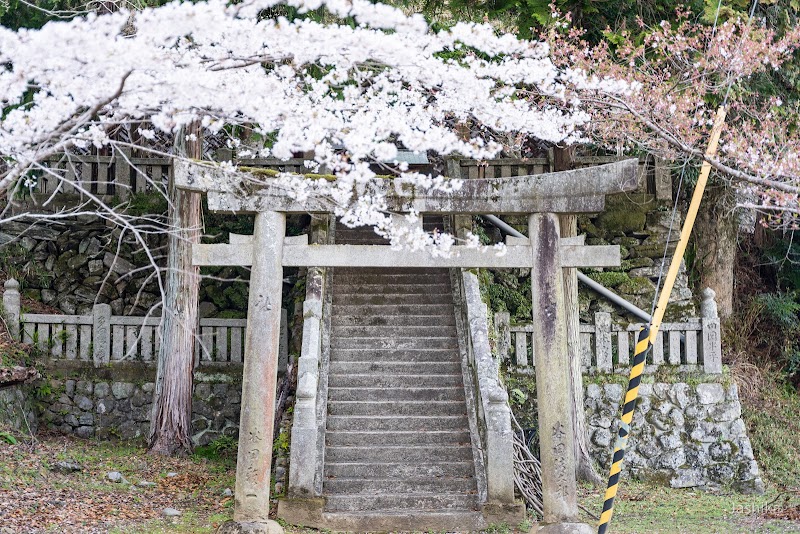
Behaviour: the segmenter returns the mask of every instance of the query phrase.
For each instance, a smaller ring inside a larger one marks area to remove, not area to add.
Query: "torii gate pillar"
[[[543,521],[538,532],[542,534],[568,533],[573,534],[591,534],[594,530],[587,524],[578,522],[578,512],[576,492],[576,461],[573,442],[575,438],[570,410],[571,400],[567,343],[566,319],[560,245],[559,217],[553,213],[537,213],[529,215],[529,236],[533,257],[531,273],[534,347],[540,452],[542,468]]]
[[[285,213],[265,210],[256,214],[253,241],[244,361],[240,423],[235,490],[234,522],[230,523],[231,533],[282,534],[285,530],[276,522],[269,519],[272,447],[277,377],[277,356],[279,348],[283,273],[282,259],[285,230]],[[217,532],[225,532],[224,527]]]

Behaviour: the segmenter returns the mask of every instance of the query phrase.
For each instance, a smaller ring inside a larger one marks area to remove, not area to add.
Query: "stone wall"
[[[113,315],[145,315],[150,308],[160,302],[161,298],[149,259],[133,236],[117,227],[111,227],[97,217],[84,217],[45,224],[33,225],[26,222],[11,222],[0,226],[0,269],[9,277],[20,281],[23,296],[56,308],[66,314],[89,314],[94,303],[110,304]],[[202,317],[245,317],[247,301],[247,283],[239,280],[247,280],[247,272],[240,268],[229,267],[208,269],[205,273],[213,277],[202,281],[200,292],[200,312]],[[148,237],[149,247],[159,266],[163,263],[166,252],[166,236]]]
[[[70,366],[60,363],[50,367],[46,372],[50,392],[37,401],[41,427],[84,438],[117,439],[137,439],[146,437],[149,429],[155,374],[154,367],[143,364],[117,363],[102,369]],[[194,445],[205,445],[222,435],[235,437],[238,433],[241,398],[241,365],[228,365],[224,367],[200,367],[195,372],[192,423],[192,438]]]
[[[724,374],[679,373],[660,370],[656,375],[645,376],[639,390],[639,399],[632,422],[623,469],[636,478],[650,480],[677,488],[694,487],[710,489],[722,486],[746,493],[759,493],[764,490],[743,419],[736,385]],[[615,375],[584,375],[585,411],[590,452],[603,477],[607,474],[618,433],[621,401],[624,397],[626,385],[619,384],[620,377]],[[503,376],[515,416],[532,439],[531,449],[539,449],[536,437],[537,417],[535,378],[533,373],[506,368]]]
[[[586,235],[588,245],[619,244],[622,262],[619,267],[600,269],[580,269],[589,277],[646,311],[650,310],[665,248],[669,240],[667,268],[680,232],[682,219],[678,213],[670,236],[671,206],[655,200],[655,195],[633,193],[607,195],[605,212],[592,216],[578,217],[578,233]],[[530,280],[529,270],[523,269],[481,270],[482,287],[494,311],[509,311],[512,321],[529,322],[531,313]],[[579,283],[579,306],[582,323],[593,323],[596,311],[612,313],[612,320],[616,325],[642,321],[626,312]],[[678,322],[697,315],[697,309],[688,282],[686,267],[682,262],[665,318],[666,322]],[[474,229],[477,235],[484,234],[484,242],[497,242],[503,239],[502,232],[487,223]],[[527,233],[527,219],[517,216],[505,216],[505,220],[523,233]]]
[[[661,481],[675,488],[699,487],[708,489],[727,485],[743,493],[762,493],[764,488],[741,414],[741,408],[736,385],[717,382],[705,382],[694,385],[679,381],[672,383],[642,383],[639,390],[640,397],[632,423],[632,432],[625,457],[625,469],[636,477]],[[620,402],[624,397],[624,386],[617,384],[590,384],[585,387],[585,402],[591,453],[599,465],[607,467],[618,430]]]
[[[4,428],[13,430],[27,434],[37,432],[38,421],[32,400],[33,396],[30,385],[17,384],[3,387],[0,387],[0,429]]]
[[[644,194],[624,193],[608,196],[606,200],[606,210],[596,217],[579,217],[579,232],[587,235],[587,244],[592,245],[616,244],[620,246],[622,262],[620,267],[584,271],[588,276],[646,311],[650,310],[661,269],[661,263],[666,249],[668,254],[664,269],[665,275],[680,233],[683,218],[677,212],[675,221],[671,222],[672,215],[671,206],[655,200],[655,196]],[[688,278],[685,265],[682,261],[665,319],[667,321],[679,321],[696,316],[697,312],[691,291],[688,286]],[[594,313],[600,311],[615,313],[614,322],[628,322],[633,318],[622,313],[618,307],[612,305],[591,290],[579,287],[579,298],[581,317],[585,322],[592,322]]]

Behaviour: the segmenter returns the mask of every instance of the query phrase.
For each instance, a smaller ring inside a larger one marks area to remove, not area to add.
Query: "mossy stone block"
[[[597,226],[604,230],[606,234],[617,235],[623,235],[630,232],[640,231],[644,229],[646,221],[646,215],[643,211],[629,210],[607,211],[601,214],[596,220]]]
[[[618,288],[619,292],[623,294],[634,295],[644,295],[649,293],[652,294],[655,290],[655,286],[649,278],[643,277],[632,277],[627,281],[619,285]]]
[[[613,288],[621,285],[631,280],[628,274],[623,272],[609,271],[607,272],[593,273],[588,275],[591,279],[608,288]]]

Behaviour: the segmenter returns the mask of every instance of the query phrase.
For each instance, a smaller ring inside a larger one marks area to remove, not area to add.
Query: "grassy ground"
[[[173,531],[198,533],[211,532],[220,523],[228,518],[232,510],[233,498],[222,496],[225,488],[233,488],[235,459],[232,454],[213,455],[213,460],[197,455],[186,458],[166,458],[148,456],[141,445],[79,440],[57,436],[40,436],[32,442],[19,439],[15,445],[0,438],[0,533],[33,532],[83,533],[106,532],[150,532]],[[57,463],[65,461],[78,464],[82,470],[73,472],[58,471]],[[183,514],[175,519],[164,519],[162,512],[168,507],[180,510]],[[128,482],[112,482],[106,474],[115,471],[120,472]],[[138,485],[142,480],[156,484],[148,487]]]
[[[219,451],[203,450],[189,458],[167,459],[148,456],[141,445],[90,441],[54,436],[41,436],[33,443],[22,440],[13,445],[0,439],[0,534],[23,532],[92,533],[98,532],[147,534],[164,533],[209,533],[232,515],[232,498],[223,496],[225,488],[234,488],[234,458],[231,450]],[[615,533],[655,533],[800,532],[800,493],[789,491],[782,493],[773,485],[764,496],[749,496],[730,493],[714,494],[688,490],[673,490],[625,480],[622,484],[611,531]],[[600,511],[603,492],[585,487],[580,490],[580,502],[590,510]],[[83,468],[80,472],[64,473],[53,471],[59,461],[75,462]],[[490,531],[497,534],[526,531],[530,525],[498,526]],[[109,471],[121,472],[130,484],[112,482],[106,477]],[[182,511],[180,518],[164,518],[162,512],[168,506]],[[298,527],[287,527],[287,532],[296,534],[312,532]],[[152,487],[137,486],[141,480],[157,483]],[[586,514],[583,519],[592,524],[592,519]]]

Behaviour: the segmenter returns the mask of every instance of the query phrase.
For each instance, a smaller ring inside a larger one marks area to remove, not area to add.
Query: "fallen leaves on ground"
[[[222,464],[197,457],[169,458],[147,455],[143,446],[106,443],[50,435],[40,436],[33,443],[0,444],[0,528],[22,533],[35,532],[93,533],[161,518],[163,509],[170,507],[202,517],[229,512],[231,500],[222,496],[224,489],[232,484],[234,471],[232,462]],[[50,470],[56,463],[66,459],[83,467],[79,472],[66,473]],[[111,471],[120,471],[130,484],[111,482],[106,475]],[[155,483],[149,487],[137,486],[142,480]]]

